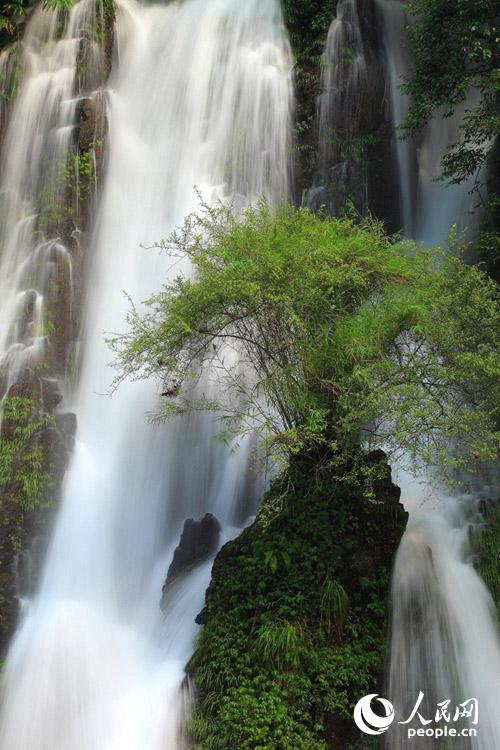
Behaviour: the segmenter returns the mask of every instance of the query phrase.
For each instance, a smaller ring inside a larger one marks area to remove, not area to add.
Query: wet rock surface
[[[166,580],[163,589],[163,595],[161,605],[163,610],[165,606],[165,597],[170,586],[181,575],[188,572],[194,567],[214,554],[218,548],[221,528],[216,518],[208,512],[201,520],[186,519],[179,543],[175,550],[172,561],[169,567]]]

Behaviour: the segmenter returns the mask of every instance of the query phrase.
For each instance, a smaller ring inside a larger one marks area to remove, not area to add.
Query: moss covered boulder
[[[188,670],[197,691],[197,706],[190,726],[195,750],[318,750],[369,747],[351,719],[354,706],[361,696],[380,689],[385,648],[389,579],[393,556],[406,524],[406,514],[399,502],[399,489],[393,485],[382,453],[375,457],[381,469],[369,501],[360,487],[354,488],[324,471],[315,476],[315,464],[298,461],[267,493],[257,520],[235,540],[225,545],[217,557],[203,615],[204,627]]]

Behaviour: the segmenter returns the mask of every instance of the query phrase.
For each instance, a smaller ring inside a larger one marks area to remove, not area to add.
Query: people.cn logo
[[[354,720],[359,729],[365,733],[371,735],[380,735],[387,731],[395,717],[394,707],[391,702],[386,699],[378,697],[378,694],[371,694],[365,696],[359,700],[354,709]],[[370,706],[373,699],[377,699],[382,706],[385,712],[385,716],[381,716],[375,713]]]

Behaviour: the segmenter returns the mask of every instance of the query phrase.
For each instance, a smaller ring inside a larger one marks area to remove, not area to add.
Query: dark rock
[[[173,559],[168,571],[166,580],[163,589],[162,608],[164,608],[166,590],[178,577],[209,557],[216,552],[219,542],[221,526],[213,514],[207,513],[201,520],[186,519],[179,543],[174,552]]]
[[[35,312],[35,308],[37,297],[37,292],[33,289],[29,289],[24,291],[21,308],[19,313],[18,332],[18,337],[20,341],[26,340],[31,334],[31,327],[33,323]]]
[[[80,103],[79,147],[80,151],[85,151],[89,150],[95,138],[96,128],[96,106],[94,100],[90,98],[83,98]]]
[[[179,379],[173,378],[168,377],[164,379],[160,393],[161,396],[168,397],[175,397],[179,394],[181,387],[181,383]]]
[[[57,380],[52,378],[41,378],[42,397],[44,410],[51,411],[57,407],[62,402],[62,395],[59,389],[59,384]]]
[[[475,554],[470,556],[470,561],[474,568],[479,568],[484,565],[486,561],[484,556],[479,554]]]

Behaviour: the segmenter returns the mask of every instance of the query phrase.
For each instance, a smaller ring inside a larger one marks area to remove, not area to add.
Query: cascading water
[[[103,332],[122,330],[128,305],[123,289],[138,303],[168,276],[170,260],[142,247],[166,236],[198,203],[195,185],[209,201],[219,197],[243,204],[262,195],[272,202],[287,198],[291,111],[291,61],[278,0],[188,0],[163,6],[143,6],[132,0],[119,0],[117,7],[117,65],[109,84],[109,161],[93,237],[94,259],[89,278],[85,320],[84,366],[74,406],[79,418],[78,440],[39,594],[29,603],[6,663],[0,745],[5,750],[150,750],[182,747],[181,722],[184,701],[179,690],[196,631],[194,620],[208,582],[210,562],[198,567],[177,587],[164,617],[159,607],[162,585],[184,518],[210,511],[217,515],[226,538],[243,514],[239,504],[246,487],[248,445],[231,457],[212,440],[217,427],[212,418],[192,418],[156,428],[147,423],[144,414],[156,406],[153,383],[126,383],[112,399],[103,396],[112,378]]]
[[[217,428],[212,418],[196,416],[154,428],[145,421],[144,412],[155,408],[154,383],[126,383],[111,400],[103,395],[112,380],[103,333],[122,329],[128,305],[123,289],[138,303],[168,277],[170,262],[142,246],[166,236],[198,202],[195,184],[206,199],[233,199],[238,207],[261,195],[273,202],[288,197],[287,163],[290,149],[291,63],[277,0],[185,0],[161,6],[118,0],[116,61],[109,92],[109,162],[93,235],[93,260],[87,281],[83,370],[74,406],[79,418],[78,442],[39,593],[28,603],[5,665],[0,740],[2,750],[175,750],[183,747],[181,722],[186,702],[180,687],[196,630],[194,619],[208,581],[210,562],[199,566],[172,591],[164,616],[159,607],[162,586],[184,519],[212,511],[223,525],[225,540],[253,509],[248,489],[248,442],[233,456],[211,439]],[[0,192],[0,296],[4,326],[0,335],[4,391],[25,365],[47,360],[47,300],[54,263],[72,279],[71,255],[40,217],[45,183],[57,183],[58,166],[72,155],[77,101],[74,95],[83,30],[96,21],[93,0],[82,0],[74,6],[61,36],[60,16],[38,9],[29,23],[21,59],[21,87],[14,102],[0,112],[0,123],[8,122],[3,144]],[[420,713],[431,719],[438,700],[479,699],[478,738],[453,740],[456,750],[492,750],[500,745],[495,700],[498,690],[499,654],[489,594],[466,557],[470,500],[429,493],[402,477],[403,499],[412,516],[397,557],[393,582],[393,617],[388,695],[400,715],[409,716],[420,690],[426,694]],[[330,29],[319,109],[323,173],[336,164],[340,183],[353,187],[332,126],[347,140],[357,136],[362,116],[357,106],[374,81],[360,32],[360,3],[340,0],[337,19]],[[418,140],[395,143],[405,233],[427,244],[442,244],[451,225],[464,215],[470,185],[448,188],[433,182],[444,148],[456,138],[456,119],[435,120]],[[404,14],[400,0],[375,0],[383,23],[393,124],[403,121],[407,105],[397,86],[409,67],[402,34]],[[13,85],[16,67],[11,53],[1,54],[0,69],[5,88]],[[394,725],[387,735],[388,750],[401,750],[407,739]],[[433,741],[416,737],[411,744],[427,750]],[[361,206],[366,207],[366,184],[361,182]]]
[[[52,369],[64,370],[64,362],[55,362],[58,356],[57,342],[49,342],[51,293],[56,282],[69,289],[65,312],[66,326],[71,324],[72,257],[62,241],[47,232],[60,205],[61,175],[75,151],[74,130],[78,101],[74,94],[82,43],[82,29],[96,26],[94,0],[83,0],[73,8],[65,25],[56,11],[37,8],[30,20],[21,46],[3,52],[0,58],[3,108],[2,119],[9,121],[2,147],[0,189],[0,294],[2,318],[0,333],[0,395],[1,397],[26,365],[34,366],[51,361]],[[88,50],[87,62],[92,69],[85,72],[88,82],[97,77],[97,69],[102,63],[99,46],[94,41]],[[14,104],[7,103],[18,85]]]
[[[397,479],[402,488],[402,501],[410,513],[409,523],[396,557],[392,586],[392,608],[391,647],[387,695],[394,704],[398,717],[409,718],[421,690],[425,696],[420,708],[423,717],[434,721],[438,702],[450,700],[452,714],[456,705],[471,698],[478,699],[479,721],[476,738],[456,737],[450,746],[459,750],[492,750],[500,745],[500,725],[496,703],[500,687],[500,651],[493,605],[489,593],[473,567],[468,546],[470,524],[474,517],[474,505],[470,498],[450,495],[430,488],[425,482],[418,484],[403,473]],[[452,224],[474,229],[475,217],[468,213],[473,204],[470,194],[472,181],[449,187],[435,181],[445,149],[459,139],[458,115],[445,119],[437,116],[418,139],[396,144],[405,234],[429,246],[444,245]],[[401,123],[407,110],[407,102],[398,87],[409,68],[403,29],[406,22],[403,5],[399,0],[376,0],[382,16],[394,126]],[[387,750],[399,750],[408,742],[407,727],[394,724],[386,735]],[[436,746],[436,739],[414,737],[411,742],[417,749],[426,750]]]
[[[425,695],[419,710],[424,719],[434,721],[439,702],[450,700],[449,711],[453,719],[456,706],[472,698],[478,700],[477,738],[456,737],[451,746],[464,750],[491,750],[500,744],[500,724],[498,720],[497,699],[500,686],[500,654],[493,602],[488,590],[473,568],[469,550],[469,525],[474,506],[470,498],[451,497],[418,485],[404,477],[399,477],[404,505],[411,515],[396,557],[392,585],[392,608],[391,647],[387,693],[395,707],[398,718],[409,719],[421,690]],[[386,746],[389,750],[400,750],[408,740],[407,726],[394,724],[387,735]],[[436,745],[436,739],[415,737],[411,742],[420,750],[429,750]],[[423,726],[417,719],[411,726],[418,728]]]
[[[365,46],[361,31],[359,13],[356,0],[339,0],[336,16],[329,29],[324,53],[321,80],[321,92],[318,98],[317,111],[319,153],[318,157],[320,167],[308,196],[308,203],[313,210],[324,204],[332,215],[336,215],[345,208],[346,200],[352,200],[361,213],[366,213],[368,199],[366,175],[351,153],[353,140],[359,135],[363,118],[366,114],[366,102],[371,97],[372,77],[366,57]]]
[[[477,217],[473,213],[478,200],[471,192],[474,186],[474,176],[458,185],[448,185],[436,179],[440,175],[442,158],[449,147],[460,141],[460,125],[464,109],[473,105],[475,94],[471,94],[465,105],[458,106],[451,117],[443,117],[439,111],[420,134],[410,139],[400,139],[395,132],[395,147],[398,169],[402,215],[402,228],[407,236],[428,246],[444,246],[452,225],[456,225],[459,231],[465,231],[469,239],[473,239]],[[411,22],[402,0],[375,0],[381,18],[385,51],[389,98],[391,105],[393,125],[395,129],[402,124],[408,111],[409,98],[400,91],[401,85],[411,74],[411,56],[404,28]]]

